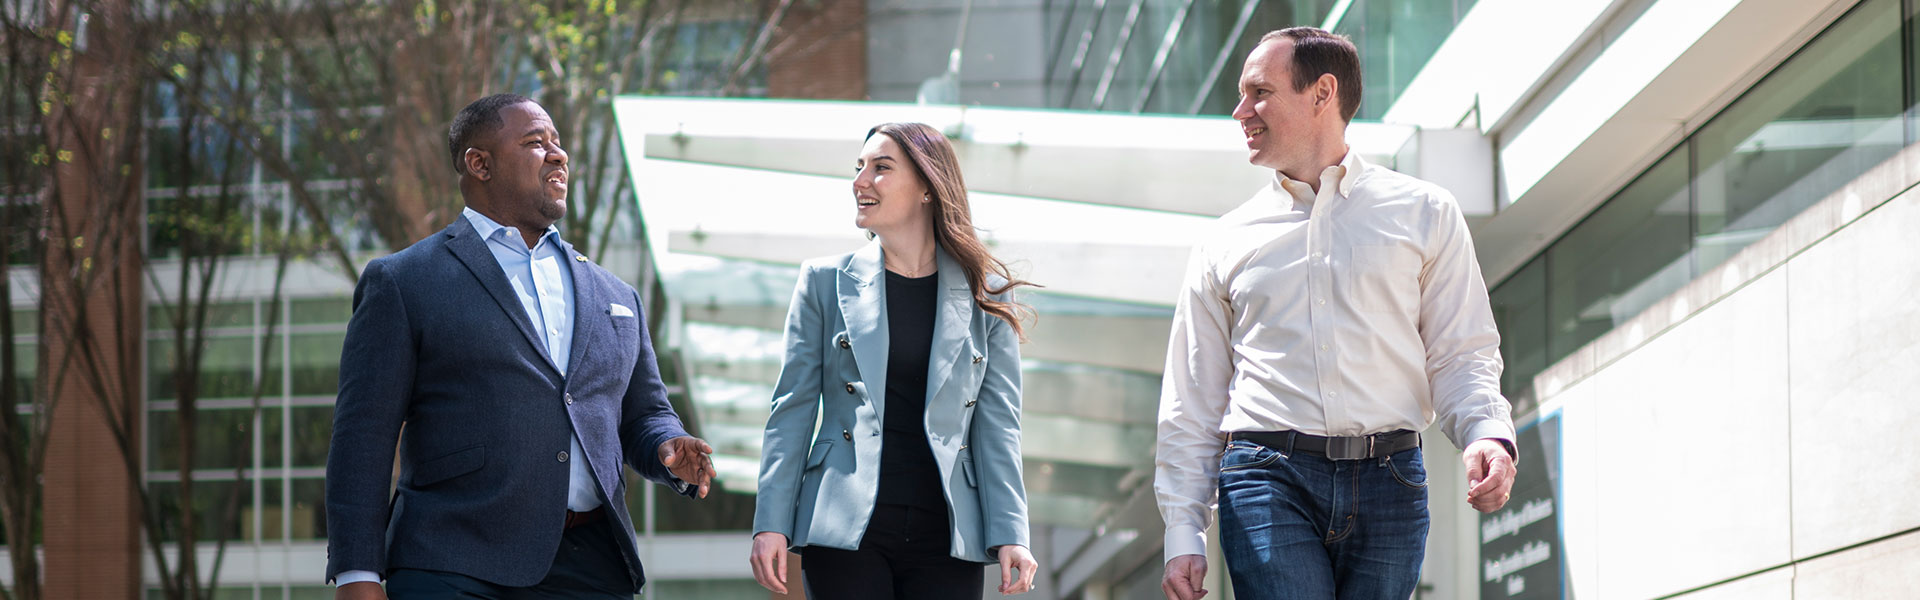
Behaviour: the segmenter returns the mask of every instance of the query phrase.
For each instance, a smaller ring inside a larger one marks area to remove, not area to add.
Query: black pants
[[[858,550],[844,550],[809,546],[805,549],[802,567],[808,597],[814,600],[979,600],[983,594],[985,565],[953,558],[948,552],[952,537],[945,506],[930,509],[880,503],[876,508]]]
[[[521,588],[505,587],[456,573],[396,568],[387,579],[386,590],[390,600],[534,600],[587,598],[631,600],[636,593],[625,562],[613,536],[615,520],[608,519],[567,529],[550,571],[542,581],[534,586]]]

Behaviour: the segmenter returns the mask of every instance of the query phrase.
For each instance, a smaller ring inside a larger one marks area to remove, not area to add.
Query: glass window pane
[[[1422,69],[1476,0],[1354,0],[1345,16],[1335,28],[1336,32],[1348,35],[1359,49],[1362,63],[1362,99],[1355,119],[1378,120]]]
[[[255,519],[258,519],[258,539],[270,543],[284,540],[284,530],[281,512],[284,506],[282,485],[285,480],[276,478],[263,479],[260,488],[262,500],[257,515],[250,508],[242,515],[243,537],[254,540]]]
[[[291,394],[298,396],[332,396],[338,392],[339,363],[341,358],[345,333],[298,334],[291,336],[292,350],[292,359],[291,371],[292,385]]]
[[[1110,59],[1111,55],[1100,56],[1100,73],[1095,77],[1096,83],[1111,68],[1114,75],[1100,109],[1111,111],[1129,111],[1139,96],[1153,59],[1165,36],[1166,29],[1182,6],[1181,2],[1173,0],[1144,0],[1130,33],[1124,31],[1116,32],[1127,35],[1124,51],[1116,66]],[[1124,18],[1119,24],[1125,24]]]
[[[1548,323],[1546,313],[1546,270],[1544,257],[1537,257],[1489,293],[1498,332],[1501,337],[1501,353],[1505,366],[1502,379],[1502,389],[1510,398],[1531,386],[1532,378],[1547,366]]]
[[[1920,35],[1913,35],[1906,50],[1905,75],[1910,87],[1907,92],[1909,98],[1920,102]],[[1908,127],[1905,143],[1909,144],[1920,143],[1920,104],[1908,106]],[[1913,27],[1920,26],[1920,2],[1907,2],[1907,10],[1904,19],[1908,31],[1914,31]]]
[[[13,331],[14,335],[33,335],[38,333],[39,325],[39,311],[32,309],[18,309],[11,312]]]
[[[334,409],[332,406],[297,406],[292,408],[291,427],[292,461],[291,466],[295,468],[310,467],[324,467],[329,446]]]
[[[0,229],[0,252],[4,252],[4,259],[8,265],[24,265],[37,264],[42,251],[39,234],[43,229],[43,215],[36,197],[17,195],[7,199],[0,207],[7,225]],[[0,166],[0,190],[14,189],[7,180],[37,178],[37,173],[25,172],[38,170],[26,159],[19,159],[21,164]],[[17,154],[22,154],[21,149],[4,147],[11,141],[0,137],[0,160],[17,160],[11,157]]]
[[[1877,0],[1861,4],[1704,126],[1694,137],[1701,168],[1695,180],[1698,198],[1697,263],[1703,273],[1895,153],[1905,144],[1899,1]]]
[[[189,432],[183,432],[194,439],[191,469],[231,469],[253,466],[249,448],[252,441],[251,429],[252,417],[250,409],[203,409],[195,412],[195,420]],[[148,436],[148,458],[151,469],[158,471],[173,471],[181,469],[186,448],[181,442],[183,436],[179,412],[174,410],[154,410],[149,413]]]
[[[149,498],[161,520],[161,534],[164,541],[173,542],[180,540],[182,505],[190,506],[193,513],[200,541],[210,541],[218,539],[242,540],[243,530],[239,516],[252,505],[251,483],[230,481],[195,481],[191,499],[183,503],[181,496],[181,484],[177,482],[153,482],[148,484]]]
[[[1103,73],[1109,64],[1113,47],[1120,37],[1125,18],[1132,1],[1126,0],[1108,0],[1104,10],[1098,16],[1098,22],[1087,53],[1075,81],[1075,73],[1070,63],[1065,74],[1073,86],[1068,108],[1090,110],[1094,108],[1092,101]]]
[[[293,494],[291,514],[294,518],[291,533],[292,539],[323,539],[327,537],[324,483],[324,479],[294,479],[291,485]]]
[[[254,391],[254,340],[250,337],[209,338],[202,353],[196,388],[192,389],[198,399],[252,398]],[[178,355],[174,340],[150,340],[148,350],[151,400],[176,399],[181,391],[175,372]]]
[[[37,392],[36,385],[37,381],[38,347],[37,343],[16,343],[11,345],[16,387],[15,391],[20,404],[31,405]]]
[[[260,465],[265,469],[281,469],[283,459],[282,440],[285,433],[283,407],[270,402],[264,404],[259,413],[261,437],[258,447],[261,455]]]
[[[1690,281],[1693,276],[1687,256],[1691,242],[1685,145],[1669,154],[1553,244],[1547,252],[1548,363],[1559,360]]]

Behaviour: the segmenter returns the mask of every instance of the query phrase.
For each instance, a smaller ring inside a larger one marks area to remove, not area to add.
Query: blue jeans
[[[1306,599],[1374,600],[1407,600],[1418,584],[1430,519],[1427,506],[1427,481],[1420,448],[1413,448],[1382,458],[1337,461],[1287,448],[1272,448],[1244,440],[1230,441],[1220,462],[1220,536],[1236,599],[1251,600]]]

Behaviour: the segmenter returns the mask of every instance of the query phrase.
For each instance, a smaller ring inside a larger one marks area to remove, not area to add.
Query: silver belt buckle
[[[1375,436],[1363,436],[1361,437],[1329,437],[1327,446],[1326,457],[1331,460],[1358,460],[1370,458],[1374,447]]]

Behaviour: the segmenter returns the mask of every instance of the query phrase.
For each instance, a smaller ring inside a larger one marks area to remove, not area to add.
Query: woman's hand
[[[788,539],[785,535],[775,532],[760,532],[754,536],[750,558],[750,562],[756,581],[765,588],[777,594],[786,594]]]
[[[1037,569],[1037,563],[1027,547],[1018,545],[1006,545],[997,547],[997,554],[1001,570],[1002,578],[998,591],[1004,595],[1013,595],[1025,593],[1032,590],[1032,585]],[[1019,573],[1017,580],[1013,577],[1016,569]]]

